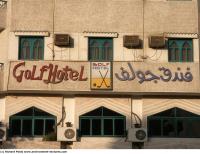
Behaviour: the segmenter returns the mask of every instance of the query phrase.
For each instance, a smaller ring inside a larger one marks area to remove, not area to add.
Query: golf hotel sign
[[[112,74],[111,70],[112,66],[111,67],[111,62],[91,62],[91,89],[98,89],[96,90],[101,89],[112,89],[112,81],[111,72]]]
[[[145,64],[130,62],[82,62],[38,61],[16,61],[10,63],[10,67],[9,82],[8,90],[41,90],[84,91],[98,90],[123,91],[121,92],[132,91],[146,91],[153,90],[157,91],[166,90],[183,90],[186,85],[189,90],[193,90],[199,82],[198,78],[194,77],[198,75],[198,64],[161,64]],[[198,83],[196,84],[191,84],[191,82]]]

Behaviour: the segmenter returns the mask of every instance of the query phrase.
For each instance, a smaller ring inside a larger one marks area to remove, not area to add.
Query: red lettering
[[[26,70],[25,73],[24,77],[25,75],[25,79],[27,79],[27,80],[31,79],[31,75],[32,77],[31,72],[30,70]]]
[[[86,76],[85,78],[83,77],[84,71],[84,66],[81,66],[80,76],[79,77],[79,81],[87,81],[88,78]]]
[[[14,67],[13,71],[13,75],[19,83],[20,81],[21,83],[24,71],[20,71],[20,73],[18,76],[16,73],[17,69],[22,66],[25,66],[25,62],[23,62],[18,64]]]
[[[59,69],[58,65],[55,65],[51,64],[42,66],[39,72],[40,73],[39,76],[34,76],[36,75],[37,67],[36,65],[33,65],[32,70],[27,69],[18,71],[18,68],[22,66],[25,66],[25,62],[24,62],[17,64],[13,69],[13,75],[15,79],[16,77],[17,82],[22,82],[23,78],[27,80],[43,80],[44,83],[49,84],[49,83],[56,84],[62,82],[63,80],[67,81],[68,80],[77,81],[77,80],[81,81],[85,81],[89,78],[85,77],[83,77],[84,73],[84,66],[81,66],[80,74],[78,71],[74,70],[68,66],[65,67],[61,69]],[[45,73],[46,73],[47,79],[43,79]]]
[[[35,75],[36,67],[38,66],[34,65],[33,68],[31,78],[31,80],[40,80],[40,79],[39,75],[38,77],[35,77]]]
[[[74,81],[78,80],[79,73],[76,71],[71,71],[70,75],[70,79]]]

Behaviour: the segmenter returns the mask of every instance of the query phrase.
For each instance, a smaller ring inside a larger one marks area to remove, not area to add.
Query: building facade
[[[94,148],[132,148],[132,143],[127,141],[127,130],[137,124],[147,129],[148,137],[143,148],[199,148],[200,110],[199,55],[198,0],[91,0],[8,0],[1,1],[0,12],[0,120],[7,129],[7,142],[18,148],[57,148],[60,141],[48,143],[50,147],[45,145],[44,137],[56,132],[57,128],[69,122],[77,131],[77,140],[70,146],[75,149]]]

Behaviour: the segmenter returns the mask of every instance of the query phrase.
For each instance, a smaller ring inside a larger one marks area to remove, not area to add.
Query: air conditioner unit
[[[70,141],[74,142],[72,141],[77,141],[77,135],[76,128],[72,127],[57,127],[57,141]]]
[[[54,41],[56,46],[61,46],[70,47],[70,35],[66,34],[55,34],[55,41]]]
[[[128,130],[127,141],[132,142],[143,142],[147,141],[147,130],[144,128],[129,128]]]
[[[164,48],[165,46],[165,40],[163,36],[150,36],[149,39],[149,47],[152,48]]]
[[[123,43],[124,47],[131,48],[136,48],[140,47],[140,41],[139,36],[135,35],[125,35],[123,38]]]
[[[2,126],[0,126],[0,142],[5,141],[6,141],[6,135],[7,137],[6,132],[6,127]]]

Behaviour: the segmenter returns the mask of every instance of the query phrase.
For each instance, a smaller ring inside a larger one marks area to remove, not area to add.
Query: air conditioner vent
[[[71,39],[69,34],[55,34],[55,45],[57,46],[59,46],[63,47],[61,46],[66,47],[70,47],[71,43],[70,45],[70,41]]]
[[[138,35],[125,35],[123,38],[123,43],[124,47],[128,48],[132,48],[130,49],[135,48],[139,48],[140,46],[140,40]]]
[[[6,139],[6,135],[7,137],[6,132],[6,127],[2,126],[0,128],[0,142],[7,140]]]
[[[132,142],[143,142],[147,141],[147,130],[144,128],[129,128],[128,130],[127,141]]]
[[[77,141],[77,133],[75,128],[71,127],[57,127],[57,140],[60,141],[69,141],[74,142],[72,141]]]
[[[163,36],[150,36],[149,39],[149,47],[152,48],[164,48],[165,46],[165,40]]]

